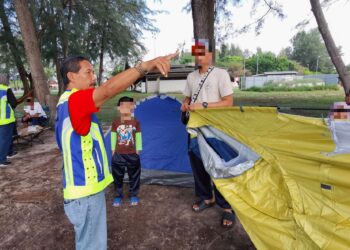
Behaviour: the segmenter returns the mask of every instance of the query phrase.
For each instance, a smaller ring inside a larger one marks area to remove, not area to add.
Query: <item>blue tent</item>
[[[138,102],[135,109],[135,118],[140,122],[143,142],[143,149],[140,156],[141,158],[142,174],[141,179],[143,183],[149,183],[170,185],[193,186],[193,179],[190,164],[187,152],[188,147],[187,145],[188,135],[186,131],[186,127],[181,123],[180,116],[181,114],[180,109],[181,103],[175,98],[164,95],[158,95],[156,96],[151,96]],[[108,132],[106,136],[106,144],[107,152],[111,153],[110,146],[110,133]]]

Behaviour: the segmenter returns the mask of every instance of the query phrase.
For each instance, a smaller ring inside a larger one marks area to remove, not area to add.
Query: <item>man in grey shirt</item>
[[[196,42],[196,44],[192,50],[199,68],[188,75],[186,87],[184,91],[185,99],[181,107],[181,111],[192,111],[198,109],[220,107],[229,107],[233,105],[233,91],[232,86],[228,72],[226,70],[217,68],[212,68],[212,51],[208,40],[201,42]],[[189,155],[195,183],[195,194],[199,197],[199,201],[195,202],[192,207],[193,211],[200,212],[207,208],[212,207],[216,203],[224,210],[223,213],[221,222],[223,227],[232,227],[235,217],[230,205],[229,204],[214,186],[215,199],[213,196],[212,184],[210,176],[205,170],[199,151],[197,138],[193,138],[190,140]],[[200,91],[198,92],[199,85],[203,77],[209,70],[210,72],[203,85]],[[194,97],[197,93],[198,95],[197,99],[193,103]]]

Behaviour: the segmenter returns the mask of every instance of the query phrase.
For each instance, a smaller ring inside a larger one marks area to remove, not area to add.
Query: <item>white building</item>
[[[182,93],[185,88],[186,84],[187,75],[195,70],[195,66],[181,65],[172,65],[169,73],[167,78],[159,73],[149,73],[142,79],[140,91],[144,93]]]

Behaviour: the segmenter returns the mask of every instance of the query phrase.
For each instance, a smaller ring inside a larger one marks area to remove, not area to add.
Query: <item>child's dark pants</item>
[[[114,179],[115,188],[117,193],[116,197],[123,197],[123,181],[126,168],[129,178],[129,183],[130,197],[137,196],[140,188],[140,180],[141,168],[139,155],[135,153],[136,154],[114,154],[112,160],[112,172]]]

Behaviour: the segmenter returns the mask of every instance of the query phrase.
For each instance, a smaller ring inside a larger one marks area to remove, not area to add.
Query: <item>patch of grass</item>
[[[283,91],[261,92],[247,91],[235,90],[234,95],[234,106],[259,106],[289,108],[304,108],[305,110],[300,109],[296,110],[291,109],[291,110],[282,109],[281,112],[314,117],[328,117],[328,110],[334,102],[344,101],[344,92],[342,89],[332,90],[327,89],[327,90],[301,91],[289,91],[287,92]],[[112,121],[118,117],[118,113],[116,109],[116,104],[119,98],[125,95],[132,97],[137,101],[138,101],[154,94],[148,94],[126,91],[114,97],[103,105],[97,115],[102,124],[111,124]],[[166,94],[175,97],[182,102],[184,98],[183,94],[173,93]],[[23,104],[16,108],[16,116],[20,118],[23,111]],[[316,109],[326,109],[324,110],[306,110],[311,108]]]
[[[280,107],[301,108],[305,108],[305,110],[283,110],[283,112],[288,113],[307,116],[320,117],[327,117],[328,113],[328,109],[331,107],[334,102],[344,101],[344,92],[341,88],[337,90],[327,90],[305,91],[298,91],[280,92],[276,91],[272,92],[259,92],[235,91],[234,96],[234,101],[235,105],[240,106],[271,106]],[[320,110],[306,110],[311,109],[325,109],[324,111]]]

